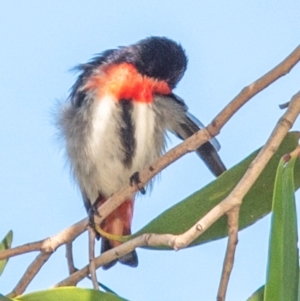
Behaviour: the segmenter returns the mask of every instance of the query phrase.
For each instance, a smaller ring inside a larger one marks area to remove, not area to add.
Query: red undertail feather
[[[102,229],[106,232],[114,235],[121,236],[131,235],[131,225],[133,214],[133,208],[134,204],[133,200],[126,200],[115,210],[109,215],[106,218],[100,225]],[[121,263],[134,267],[138,266],[138,260],[136,252],[133,251],[117,259]],[[102,238],[101,249],[102,253],[109,250],[122,244],[122,242],[110,240],[106,238]],[[117,261],[117,260],[109,263],[102,268],[107,269],[114,265]],[[100,205],[107,200],[101,200],[98,205]]]

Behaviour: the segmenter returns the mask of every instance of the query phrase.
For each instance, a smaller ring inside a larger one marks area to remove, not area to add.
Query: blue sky
[[[58,102],[66,99],[68,92],[76,77],[70,70],[73,66],[87,61],[95,54],[109,48],[130,44],[151,35],[166,36],[182,43],[189,58],[189,68],[175,91],[185,100],[193,114],[206,124],[244,87],[274,67],[299,44],[300,30],[300,3],[296,1],[144,1],[91,1],[12,1],[1,1],[0,8],[0,92],[0,140],[0,191],[1,207],[0,238],[12,228],[14,232],[14,246],[41,239],[54,234],[86,216],[80,194],[71,179],[56,137],[54,122]],[[136,270],[120,265],[106,271],[99,270],[99,280],[129,300],[215,300],[226,244],[226,239],[178,252],[138,250],[140,264]],[[241,109],[224,128],[218,138],[222,146],[220,154],[229,168],[264,143],[283,112],[277,106],[286,102],[299,90],[300,66],[296,66],[290,73],[258,95]],[[163,172],[151,194],[137,199],[132,230],[138,230],[161,212],[211,181],[213,177],[195,154],[189,154]],[[228,300],[243,300],[264,283],[269,235],[269,218],[265,218],[250,228],[240,233],[235,265],[228,291]],[[67,269],[63,247],[54,253],[27,290],[32,291],[47,288],[67,276]],[[8,293],[36,255],[28,254],[11,259],[0,281],[0,292]],[[76,266],[80,268],[87,263],[87,234],[74,242]],[[177,144],[179,140],[170,136],[170,146]],[[90,282],[86,280],[79,284],[83,287],[91,287]],[[298,120],[294,129],[300,128]]]

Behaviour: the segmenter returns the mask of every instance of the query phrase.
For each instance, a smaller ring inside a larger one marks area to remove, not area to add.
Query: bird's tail
[[[131,223],[133,214],[133,210],[134,200],[126,200],[115,210],[109,215],[105,219],[101,224],[101,228],[106,232],[113,235],[120,236],[125,236],[131,234]],[[103,269],[108,269],[114,265],[118,261],[123,264],[133,267],[136,267],[138,264],[138,258],[135,250],[103,266]],[[109,250],[122,244],[121,242],[112,240],[102,237],[101,249],[101,253],[105,252]]]
[[[197,153],[201,158],[210,170],[216,177],[220,175],[225,171],[226,171],[226,168],[217,152],[215,148],[210,142],[206,142],[196,150]]]

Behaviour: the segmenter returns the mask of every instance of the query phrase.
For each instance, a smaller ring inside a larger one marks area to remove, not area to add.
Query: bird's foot
[[[140,177],[139,176],[139,172],[135,172],[130,178],[130,184],[131,186],[136,185],[137,189],[143,194],[147,193],[146,192],[145,188],[141,185]]]
[[[100,236],[97,230],[96,231],[95,220],[95,215],[100,216],[97,210],[97,209],[99,206],[99,202],[96,202],[92,205],[91,205],[88,211],[89,225],[95,231],[97,239],[101,238],[100,237]]]

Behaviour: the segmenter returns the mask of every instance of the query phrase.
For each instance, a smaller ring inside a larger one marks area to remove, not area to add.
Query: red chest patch
[[[126,63],[121,64],[117,64],[105,66],[99,69],[99,74],[94,75],[89,78],[84,88],[87,90],[96,90],[97,95],[101,98],[104,95],[111,95],[118,100],[123,99],[133,99],[139,102],[143,102],[148,103],[153,101],[153,94],[162,94],[166,95],[171,93],[171,89],[165,81],[159,81],[149,77],[141,75],[132,64]]]

